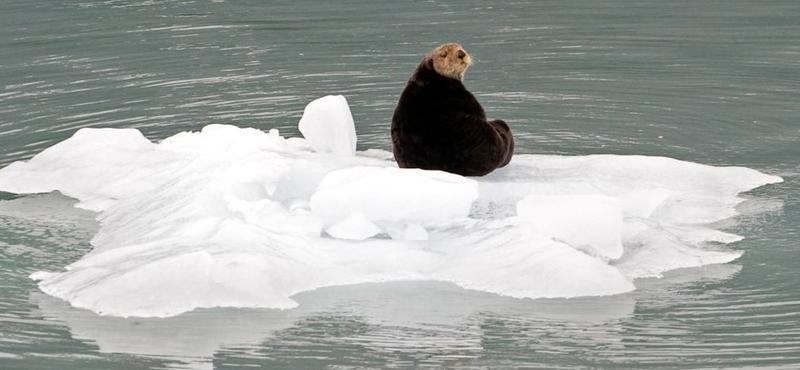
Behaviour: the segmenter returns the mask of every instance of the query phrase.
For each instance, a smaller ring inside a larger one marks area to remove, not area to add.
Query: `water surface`
[[[259,1],[5,1],[0,7],[0,167],[29,157],[87,127],[137,128],[154,140],[214,123],[279,130],[286,136],[297,136],[296,124],[306,103],[328,93],[344,94],[350,103],[359,133],[359,149],[390,149],[388,127],[397,97],[422,54],[442,42],[459,41],[478,61],[467,73],[466,86],[476,94],[490,117],[506,119],[515,131],[518,153],[586,155],[597,153],[659,155],[713,165],[741,165],[784,177],[785,182],[754,191],[739,209],[745,215],[718,226],[748,238],[732,246],[746,254],[732,264],[676,271],[660,279],[637,281],[638,291],[621,296],[567,300],[518,300],[467,291],[443,283],[413,282],[330,288],[300,295],[298,310],[202,310],[168,319],[126,319],[101,317],[42,294],[27,276],[34,271],[58,269],[84,255],[97,228],[93,213],[73,209],[71,200],[58,194],[23,197],[0,204],[0,367],[6,369],[229,368],[257,366],[288,369],[445,367],[467,369],[519,367],[549,369],[797,369],[800,365],[799,223],[800,126],[797,108],[800,90],[800,4],[795,1],[546,1],[493,4],[479,2]]]

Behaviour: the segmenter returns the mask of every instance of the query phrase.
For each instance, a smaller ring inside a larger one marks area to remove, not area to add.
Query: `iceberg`
[[[713,228],[710,223],[736,216],[741,192],[783,180],[748,168],[710,166],[660,157],[601,155],[577,156],[517,155],[509,165],[483,178],[466,178],[444,172],[397,168],[389,152],[375,149],[355,151],[355,128],[344,98],[327,97],[308,106],[300,125],[305,138],[285,138],[279,132],[212,124],[197,132],[184,132],[154,143],[134,129],[81,129],[70,138],[47,149],[25,162],[16,162],[0,170],[0,190],[20,194],[59,192],[78,200],[77,207],[96,212],[99,225],[89,253],[61,270],[32,273],[43,292],[99,314],[126,317],[166,317],[205,307],[291,308],[297,306],[294,295],[324,287],[388,281],[432,280],[453,283],[461,287],[517,298],[546,298],[614,295],[635,290],[636,278],[657,277],[674,269],[730,262],[742,253],[722,246],[742,238]]]

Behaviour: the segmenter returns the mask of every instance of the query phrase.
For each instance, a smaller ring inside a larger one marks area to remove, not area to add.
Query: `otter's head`
[[[434,70],[439,74],[443,76],[459,80],[463,80],[465,71],[471,65],[472,61],[471,57],[465,51],[462,46],[456,43],[447,43],[438,47],[427,54],[426,60],[430,61]]]

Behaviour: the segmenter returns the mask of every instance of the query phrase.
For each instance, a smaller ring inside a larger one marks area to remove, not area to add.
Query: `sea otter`
[[[462,82],[466,69],[471,63],[471,58],[458,43],[448,43],[440,46],[430,52],[422,59],[401,95],[393,115],[391,129],[394,156],[400,168],[418,168],[430,170],[440,170],[465,176],[482,176],[508,164],[512,157],[514,142],[509,126],[502,120],[487,121],[485,112],[474,96],[465,87]]]

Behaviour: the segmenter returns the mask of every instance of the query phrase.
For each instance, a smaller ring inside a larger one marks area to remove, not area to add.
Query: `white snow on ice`
[[[33,273],[43,292],[98,313],[119,316],[171,316],[201,307],[290,308],[296,306],[293,295],[325,286],[399,280],[435,280],[452,282],[462,287],[522,298],[596,296],[633,291],[635,278],[657,276],[672,269],[730,262],[741,255],[721,245],[742,239],[707,225],[737,215],[738,193],[783,180],[743,167],[714,167],[660,157],[599,155],[579,156],[516,155],[510,165],[482,178],[466,178],[445,172],[398,168],[387,151],[374,150],[355,153],[355,129],[344,97],[325,97],[309,104],[299,125],[306,138],[284,138],[277,132],[222,125],[209,125],[199,132],[183,132],[155,144],[133,129],[81,129],[72,137],[23,162],[16,162],[0,170],[0,191],[24,194],[58,191],[79,200],[78,206],[98,213],[100,228],[90,253],[61,271]]]

